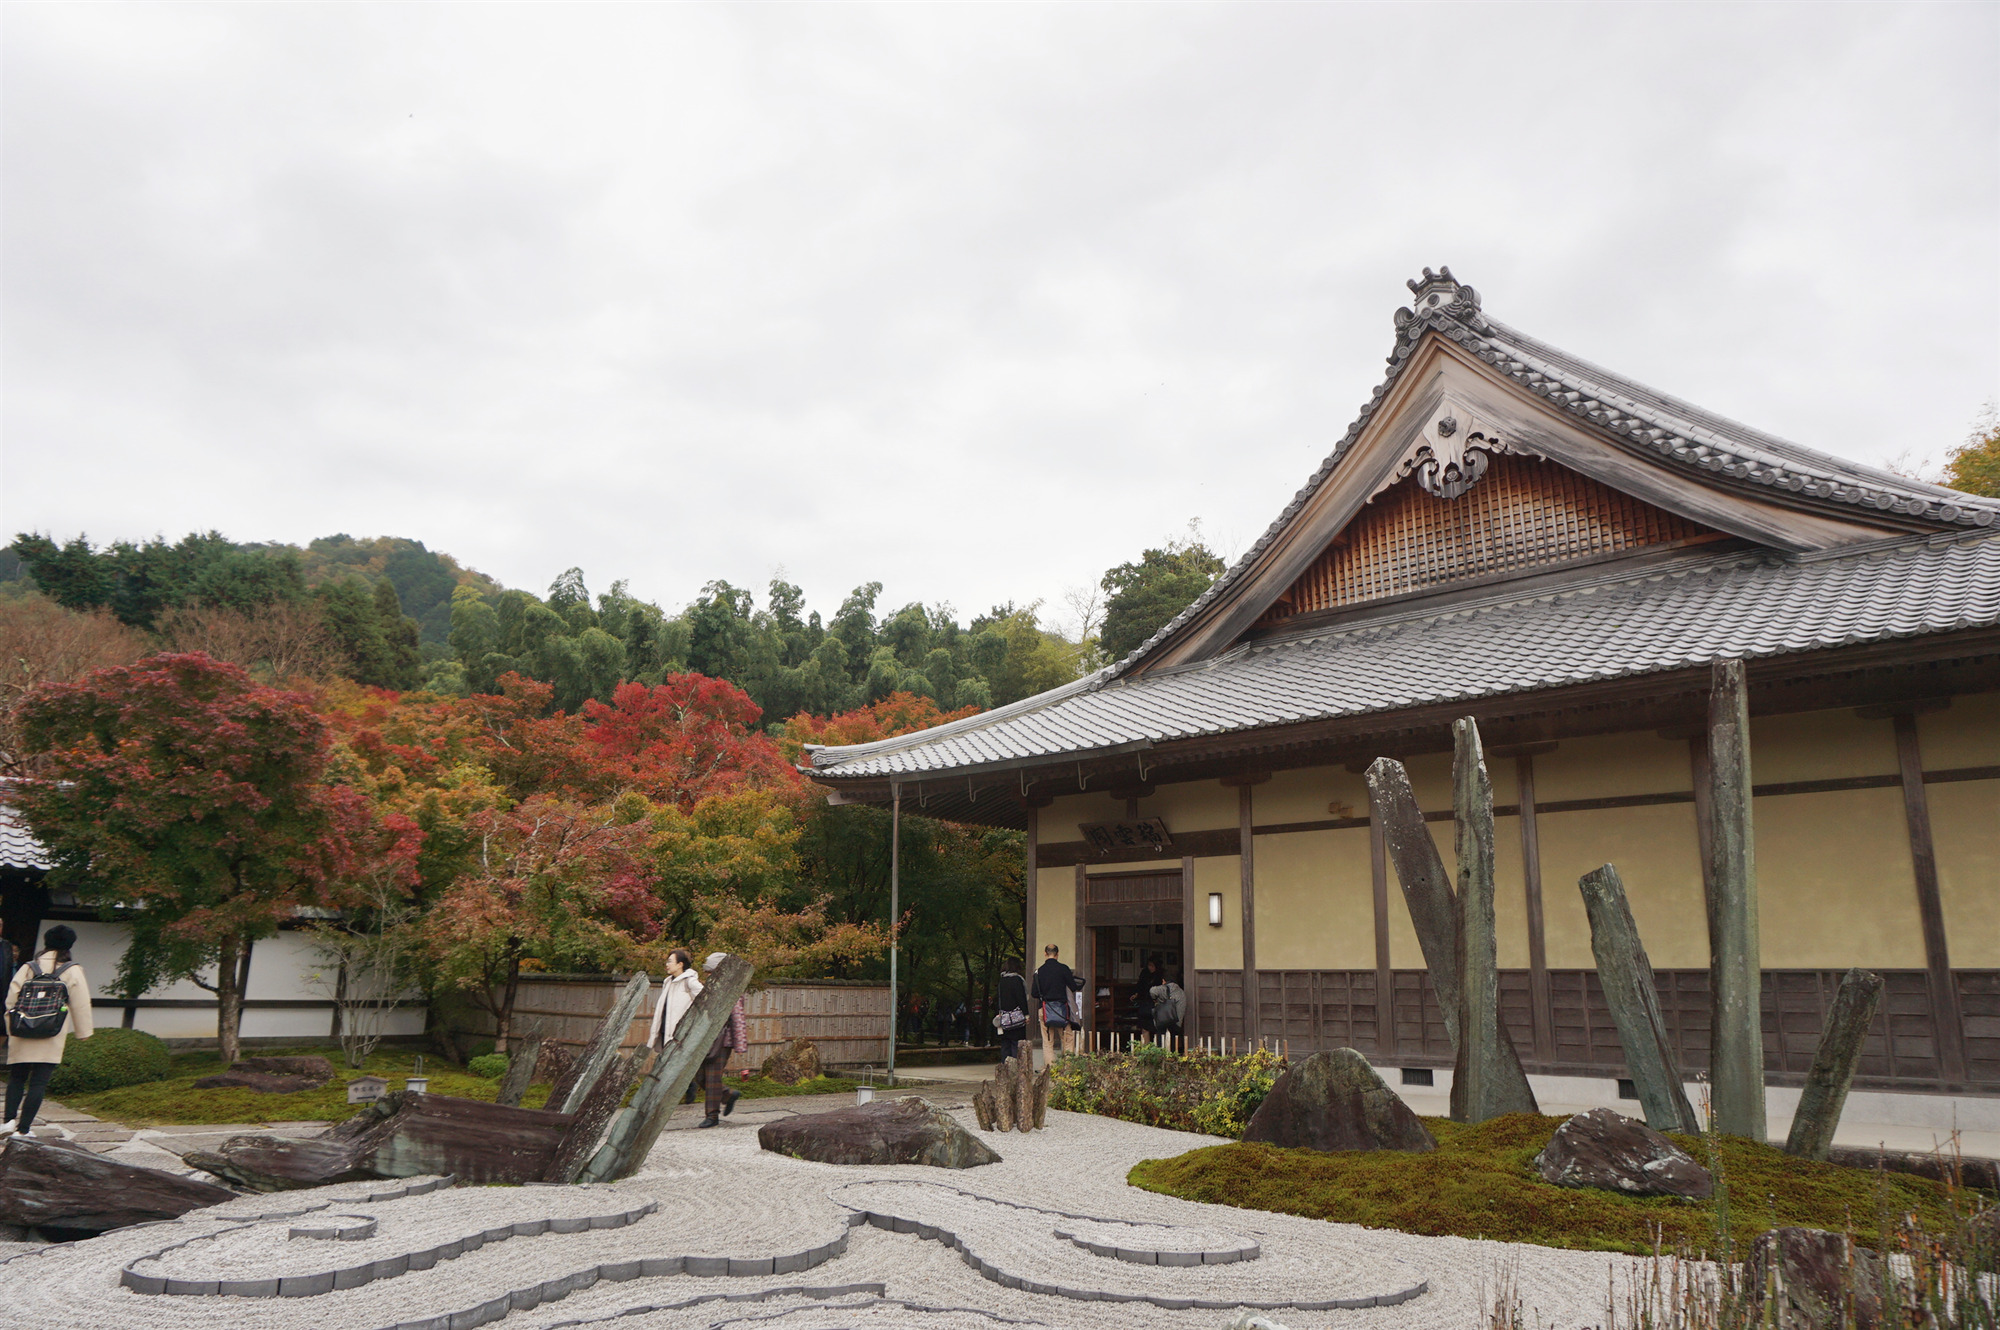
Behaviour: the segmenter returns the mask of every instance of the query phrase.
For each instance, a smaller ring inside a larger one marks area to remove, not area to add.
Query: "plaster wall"
[[[1361,828],[1256,837],[1255,846],[1259,967],[1271,969],[1372,969],[1374,965],[1374,921],[1369,831]]]
[[[1860,720],[1852,710],[1845,709],[1754,718],[1751,722],[1751,770],[1754,783],[1761,785],[1857,776],[1894,776],[1900,772],[1892,722],[1885,719]]]
[[[1595,968],[1588,921],[1578,884],[1580,877],[1608,862],[1618,868],[1651,963],[1656,969],[1703,968],[1709,963],[1702,867],[1694,806],[1686,803],[1538,814],[1537,827],[1541,855],[1545,943],[1548,966],[1553,969]]]
[[[1195,926],[1192,949],[1195,967],[1202,969],[1240,968],[1242,964],[1240,861],[1238,855],[1194,859]],[[1222,895],[1222,923],[1219,928],[1207,923],[1208,896],[1211,892]],[[1260,931],[1271,926],[1260,916]],[[1284,924],[1280,919],[1275,926],[1282,928]]]
[[[2000,968],[2000,779],[1933,784],[1926,787],[1938,867],[1939,887],[1950,961],[1956,968]]]
[[[1029,966],[1040,965],[1044,946],[1052,942],[1059,946],[1065,958],[1074,950],[1076,921],[1075,898],[1075,871],[1072,867],[1040,868],[1037,873],[1038,888],[1036,924],[1039,936],[1031,941]]]
[[[1692,789],[1692,770],[1689,744],[1683,740],[1665,740],[1650,731],[1563,739],[1555,751],[1534,757],[1537,804],[1612,796],[1684,792]]]
[[[1881,788],[1758,798],[1752,805],[1763,965],[1770,968],[1842,968],[1855,965],[1920,969],[1925,962],[1908,833],[1900,788]]]
[[[1917,717],[1917,727],[1924,764],[1928,771],[2000,765],[2000,692],[1956,697],[1945,710],[1925,713]]]

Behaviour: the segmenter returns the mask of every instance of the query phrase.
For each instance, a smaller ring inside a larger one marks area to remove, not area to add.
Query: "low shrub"
[[[150,1033],[117,1027],[97,1030],[89,1039],[70,1038],[66,1043],[64,1059],[54,1072],[47,1091],[58,1098],[165,1080],[171,1073],[174,1065],[166,1043]]]
[[[1050,1107],[1102,1115],[1176,1130],[1238,1138],[1286,1065],[1285,1058],[1264,1048],[1233,1056],[1198,1051],[1176,1054],[1159,1045],[1141,1044],[1133,1051],[1078,1054],[1058,1058],[1051,1076]]]
[[[495,1079],[505,1074],[510,1063],[508,1055],[500,1053],[487,1053],[470,1059],[467,1064],[467,1069],[470,1073],[488,1079]]]

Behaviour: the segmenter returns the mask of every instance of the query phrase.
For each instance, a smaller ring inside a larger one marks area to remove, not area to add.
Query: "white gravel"
[[[1177,1200],[1126,1186],[1131,1164],[1215,1143],[1214,1139],[1055,1111],[1045,1132],[987,1135],[1003,1162],[960,1172],[909,1166],[855,1168],[802,1162],[758,1150],[754,1128],[784,1111],[745,1106],[719,1130],[666,1132],[640,1175],[622,1183],[586,1188],[465,1188],[394,1200],[368,1201],[394,1184],[358,1184],[235,1200],[180,1220],[0,1257],[0,1330],[68,1324],[99,1330],[372,1330],[477,1306],[492,1298],[609,1263],[673,1256],[782,1257],[845,1240],[844,1252],[797,1273],[710,1278],[684,1274],[602,1282],[505,1318],[509,1330],[602,1323],[613,1330],[762,1325],[781,1330],[919,1326],[953,1330],[1007,1319],[1031,1325],[1221,1330],[1235,1312],[1063,1298],[993,1282],[942,1241],[848,1223],[848,1205],[955,1232],[1003,1274],[1075,1289],[1272,1303],[1380,1293],[1422,1281],[1428,1291],[1395,1307],[1331,1311],[1272,1310],[1267,1316],[1292,1330],[1331,1325],[1453,1330],[1479,1325],[1504,1272],[1542,1322],[1563,1329],[1602,1324],[1608,1283],[1638,1263],[1627,1258],[1449,1238],[1425,1238]],[[118,1285],[122,1267],[174,1267],[174,1278],[265,1278],[388,1257],[476,1231],[558,1215],[624,1213],[653,1200],[660,1208],[627,1227],[512,1237],[425,1269],[314,1297],[273,1299],[141,1295]],[[1092,1253],[1056,1236],[1058,1230],[1167,1250],[1255,1241],[1260,1253],[1251,1261],[1186,1268],[1136,1265]],[[349,1212],[377,1216],[378,1236],[359,1242],[287,1238],[291,1226]],[[799,1297],[795,1290],[863,1290]]]

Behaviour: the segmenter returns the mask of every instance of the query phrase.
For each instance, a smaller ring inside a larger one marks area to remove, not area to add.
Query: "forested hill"
[[[206,651],[271,678],[344,676],[378,686],[460,695],[492,691],[509,671],[552,684],[555,706],[572,712],[590,697],[605,701],[620,681],[654,682],[687,671],[732,681],[749,694],[770,726],[800,713],[830,716],[904,692],[929,699],[945,712],[1001,705],[1069,681],[1141,642],[1204,588],[1223,566],[1193,533],[1102,574],[1100,599],[1078,608],[1070,637],[1044,624],[1038,606],[1001,605],[963,622],[946,606],[882,607],[879,581],[856,587],[829,615],[807,607],[801,588],[775,577],[761,596],[723,581],[710,582],[692,604],[672,611],[629,594],[622,580],[593,596],[580,569],[569,569],[540,595],[502,586],[415,539],[327,536],[304,546],[236,543],[214,532],[102,547],[27,533],[0,554],[0,595],[43,595],[69,610],[107,615],[171,648]]]

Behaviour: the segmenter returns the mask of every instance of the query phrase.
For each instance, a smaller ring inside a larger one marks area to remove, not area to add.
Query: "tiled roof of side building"
[[[1360,436],[1426,332],[1436,331],[1556,406],[1610,432],[1666,463],[1738,484],[1779,488],[1833,504],[1897,514],[1960,529],[1992,528],[2000,519],[2000,500],[1974,496],[1834,458],[1720,416],[1581,360],[1484,315],[1475,289],[1455,281],[1448,267],[1407,283],[1418,296],[1415,310],[1397,310],[1397,339],[1386,374],[1339,443],[1260,538],[1190,606],[1109,670],[1111,677],[1123,674],[1229,589],[1247,571],[1325,481]],[[1425,292],[1443,303],[1426,304]]]
[[[32,834],[16,810],[0,798],[0,868],[46,870],[51,867],[44,847]]]
[[[2000,625],[2000,532],[1908,536],[1825,554],[1789,557],[1758,552],[1729,554],[1644,572],[1615,574],[1554,589],[1527,590],[1239,646],[1214,660],[1119,681],[1107,671],[1004,708],[916,734],[811,753],[815,776],[869,778],[961,770],[1007,761],[1108,749],[1496,696],[1693,667],[1724,657],[1758,658]]]

